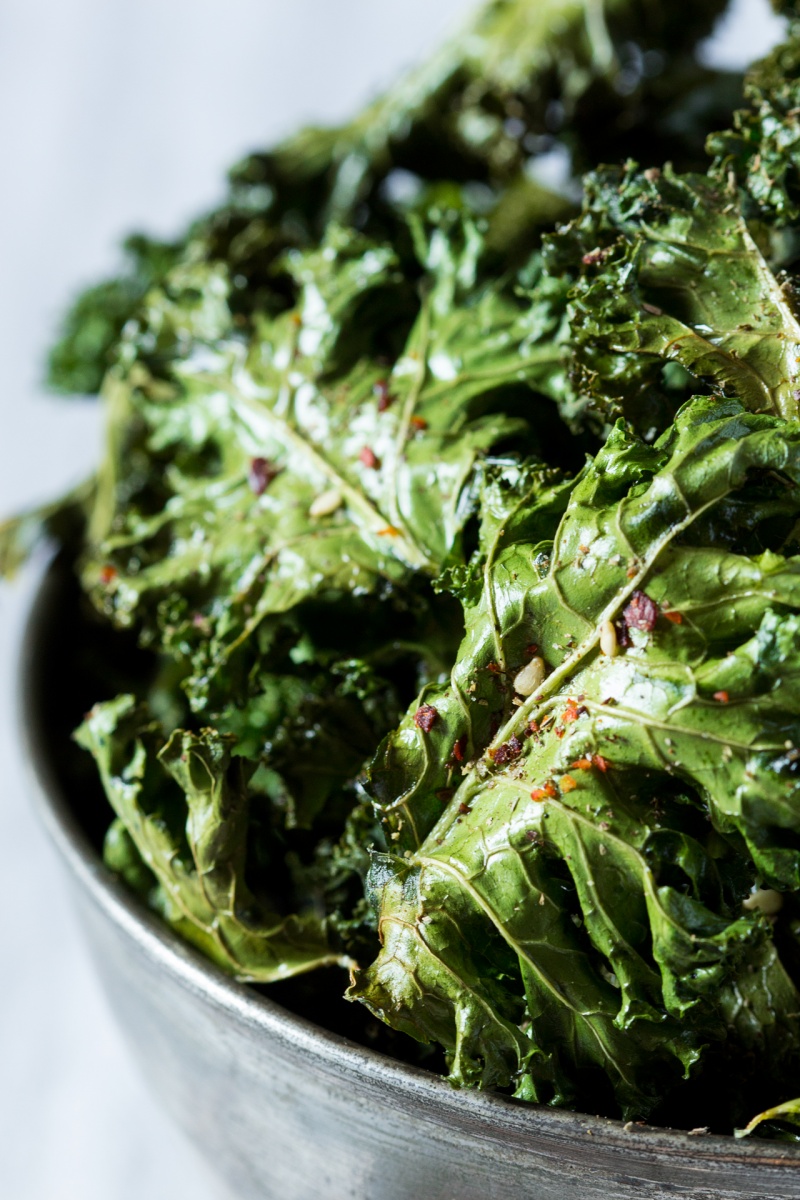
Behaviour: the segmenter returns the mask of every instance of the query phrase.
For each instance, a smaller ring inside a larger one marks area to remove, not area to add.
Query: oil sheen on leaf
[[[450,684],[435,701],[443,730],[408,738],[393,780],[403,803],[383,803],[390,844],[398,830],[406,850],[377,858],[371,875],[384,947],[376,963],[358,976],[351,993],[400,1029],[448,1048],[454,1082],[514,1086],[519,1094],[559,1102],[575,1096],[582,1071],[604,1071],[624,1112],[644,1114],[695,1065],[709,1043],[736,1038],[743,1053],[756,1043],[777,1077],[798,1045],[795,987],[770,942],[770,922],[741,906],[756,873],[780,892],[800,885],[800,855],[796,849],[800,696],[793,673],[800,604],[800,557],[777,552],[741,553],[744,543],[781,513],[779,541],[793,545],[800,466],[800,427],[746,412],[739,403],[697,399],[681,410],[672,429],[651,449],[618,428],[575,486],[559,522],[549,497],[522,489],[508,504],[499,535],[484,544],[483,578],[462,591],[467,632]],[[738,994],[755,962],[778,1024],[771,1032],[734,1020]],[[534,643],[549,672],[532,697],[515,696],[511,683]],[[432,757],[449,773],[451,793],[438,820],[427,788],[436,780]],[[623,644],[615,656],[600,652],[600,630],[610,620]],[[456,763],[449,747],[469,745],[469,757]],[[545,522],[557,525],[547,542],[539,541]]]

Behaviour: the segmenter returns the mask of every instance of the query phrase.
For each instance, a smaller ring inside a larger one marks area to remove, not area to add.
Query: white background
[[[64,304],[81,286],[116,268],[118,239],[133,227],[166,237],[221,198],[223,171],[247,150],[266,146],[301,122],[342,120],[420,55],[470,6],[469,0],[0,0],[0,516],[56,494],[89,472],[99,453],[98,411],[92,402],[47,398],[41,385],[43,355]],[[195,1153],[163,1117],[122,1046],[91,971],[67,901],[59,866],[28,807],[12,711],[14,659],[32,579],[0,588],[0,1192],[14,1200],[217,1200],[225,1195]],[[737,0],[705,56],[717,65],[742,65],[774,43],[781,29],[764,0]]]

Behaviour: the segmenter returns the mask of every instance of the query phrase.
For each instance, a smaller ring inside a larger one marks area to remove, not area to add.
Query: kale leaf
[[[575,1100],[582,1072],[599,1069],[608,1077],[623,1113],[644,1115],[701,1060],[704,1045],[726,1038],[746,1051],[756,1044],[776,1079],[799,1052],[795,987],[771,941],[769,922],[741,906],[756,878],[781,893],[800,886],[800,852],[795,845],[800,698],[794,669],[800,626],[800,556],[793,554],[800,476],[800,425],[747,413],[739,402],[699,399],[688,404],[654,448],[618,428],[573,488],[561,520],[550,499],[523,485],[485,543],[482,570],[462,592],[467,633],[449,685],[433,703],[437,720],[405,740],[405,788],[394,786],[402,800],[384,806],[388,838],[407,849],[377,856],[371,875],[384,950],[350,990],[379,1016],[423,1041],[438,1040],[448,1049],[454,1082],[514,1087],[518,1095],[562,1103]],[[437,821],[427,795],[431,758],[448,760],[456,787]],[[737,1001],[755,968],[775,1029],[752,1019]],[[555,528],[549,540],[539,540],[548,520]]]
[[[781,1140],[796,1142],[800,1139],[798,1128],[800,1124],[800,1099],[793,1099],[766,1110],[753,1117],[744,1128],[735,1130],[735,1136],[741,1138],[749,1135],[757,1130],[762,1137],[767,1131],[769,1136]],[[766,1128],[758,1128],[766,1123]]]
[[[160,283],[178,260],[181,248],[179,244],[161,243],[138,233],[127,238],[123,246],[128,270],[118,277],[98,284],[84,292],[76,301],[63,321],[59,339],[50,351],[47,378],[49,386],[56,391],[65,393],[92,394],[99,392],[106,372],[112,364],[125,323],[136,313],[150,288]]]
[[[631,168],[607,168],[589,177],[583,215],[552,239],[547,253],[553,274],[567,267],[576,277],[571,295],[570,334],[575,353],[576,391],[588,393],[602,410],[623,413],[644,433],[660,431],[671,417],[668,371],[678,369],[678,385],[691,378],[725,394],[736,395],[751,409],[792,417],[798,415],[800,328],[792,283],[778,275],[746,220],[737,191],[704,176],[678,176],[668,167],[640,172]]]
[[[231,757],[231,742],[210,729],[197,734],[177,731],[156,753],[177,787],[169,788],[163,772],[154,771],[154,745],[157,733],[132,696],[123,696],[95,707],[77,734],[79,743],[94,754],[107,795],[139,857],[126,850],[125,872],[143,879],[143,867],[153,876],[148,902],[186,939],[197,946],[210,958],[242,979],[273,981],[329,964],[347,965],[347,960],[330,948],[324,920],[316,914],[280,916],[250,890],[246,877],[249,797],[243,759]],[[113,827],[109,855],[119,864],[119,829]],[[177,796],[185,799],[185,814]]]
[[[774,232],[795,224],[800,216],[800,125],[798,121],[800,102],[800,43],[797,25],[800,16],[796,4],[779,2],[774,7],[791,17],[790,37],[750,71],[745,82],[745,97],[750,106],[735,113],[731,130],[709,136],[708,145],[709,152],[716,156],[712,171],[721,180],[732,175],[750,200],[754,215],[766,221]],[[792,250],[796,252],[795,239],[791,239]]]
[[[558,419],[544,395],[566,394],[562,364],[563,290],[530,271],[492,288],[475,280],[475,259],[482,240],[469,223],[452,231],[419,229],[421,281],[413,286],[401,276],[391,250],[335,226],[319,251],[292,254],[288,267],[298,279],[298,306],[270,322],[261,322],[252,341],[219,333],[213,275],[201,277],[204,310],[176,311],[170,299],[152,300],[148,326],[130,333],[130,366],[109,377],[110,439],[90,523],[83,582],[102,610],[121,626],[134,624],[149,641],[191,665],[186,689],[197,711],[213,700],[215,681],[227,693],[233,660],[248,660],[250,644],[276,635],[286,613],[333,595],[383,595],[407,606],[410,581],[464,560],[463,535],[475,508],[475,480],[484,457],[508,441],[543,449],[540,425]],[[157,378],[146,366],[154,328],[181,350]]]

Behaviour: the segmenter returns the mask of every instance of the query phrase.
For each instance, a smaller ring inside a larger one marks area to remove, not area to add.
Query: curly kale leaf
[[[130,334],[129,365],[109,379],[110,438],[89,533],[84,580],[99,606],[120,625],[133,624],[153,643],[191,665],[190,696],[198,708],[207,703],[215,676],[299,606],[337,596],[394,596],[402,606],[414,576],[436,574],[446,563],[463,561],[463,531],[475,508],[475,480],[484,457],[506,441],[547,453],[556,410],[541,394],[568,395],[562,364],[564,289],[537,277],[535,267],[492,286],[478,284],[475,273],[481,238],[469,223],[463,230],[416,229],[423,279],[413,287],[402,279],[392,250],[334,227],[321,250],[292,255],[287,264],[300,286],[299,306],[270,322],[262,321],[253,339],[218,335],[215,281],[205,279],[202,306],[188,311],[151,294],[149,323]],[[160,379],[146,367],[154,336],[162,331],[182,352]]]
[[[800,216],[800,30],[796,5],[783,5],[793,17],[791,37],[750,70],[745,80],[745,99],[750,106],[735,113],[732,129],[711,135],[708,141],[708,151],[716,157],[712,171],[721,181],[732,175],[745,192],[754,216],[766,220],[774,229],[796,224]],[[794,238],[791,245],[795,258],[797,250]]]
[[[307,629],[291,648],[282,673],[263,668],[251,672],[248,697],[237,704],[227,704],[216,717],[216,728],[235,738],[234,754],[261,765],[262,769],[253,782],[269,799],[274,818],[288,829],[314,829],[318,837],[344,819],[352,802],[351,785],[383,735],[400,719],[407,693],[395,681],[403,671],[423,669],[418,647],[396,643],[388,649],[377,644],[386,627],[381,625],[359,641],[366,659],[337,660],[331,649],[312,643]],[[332,620],[333,609],[327,608],[327,617]],[[440,632],[444,649],[446,635]]]
[[[150,710],[169,728],[193,727],[192,711],[234,739],[228,752],[251,772],[248,847],[273,846],[259,870],[346,929],[363,923],[353,842],[359,773],[418,688],[446,674],[461,634],[448,597],[430,597],[429,581],[446,564],[464,568],[481,479],[498,445],[563,452],[551,435],[560,425],[554,400],[569,395],[563,372],[564,288],[543,276],[537,261],[491,284],[480,282],[478,266],[484,241],[473,223],[441,219],[411,223],[418,266],[408,279],[391,248],[334,225],[319,250],[293,251],[284,260],[298,291],[298,305],[273,319],[260,318],[254,333],[231,324],[226,273],[199,263],[176,268],[162,288],[149,291],[142,318],[128,324],[119,365],[108,377],[109,443],[93,502],[82,566],[84,583],[100,609],[120,627],[131,626],[162,658],[161,673],[149,696]],[[110,847],[110,860],[135,883],[141,867]]]
[[[622,411],[642,433],[657,433],[671,418],[670,371],[688,381],[700,381],[711,389],[738,397],[748,408],[792,418],[798,413],[800,336],[796,299],[790,282],[776,274],[746,221],[735,189],[700,176],[678,176],[669,168],[641,173],[630,167],[604,169],[589,177],[583,215],[549,242],[548,253],[551,271],[570,270],[576,280],[571,295],[571,333],[578,383],[604,411]]]
[[[247,773],[243,759],[231,759],[230,740],[209,729],[196,734],[178,730],[165,743],[130,695],[96,706],[78,732],[77,739],[95,758],[107,796],[126,832],[112,824],[106,859],[142,892],[153,880],[149,901],[179,933],[225,969],[244,979],[269,982],[330,964],[347,965],[343,956],[332,948],[324,919],[314,913],[284,916],[272,911],[267,901],[251,892],[247,877],[249,806]]]
[[[124,243],[127,270],[117,278],[103,282],[83,292],[64,318],[59,339],[49,353],[47,381],[51,388],[62,393],[93,394],[99,392],[106,372],[113,363],[123,329],[129,319],[137,315],[148,289],[162,282],[181,254],[182,245],[155,241],[142,235],[131,235]]]
[[[459,583],[468,630],[450,683],[406,742],[394,800],[381,796],[388,842],[406,850],[378,857],[371,874],[384,950],[350,992],[390,1023],[420,1039],[445,1045],[455,1082],[513,1086],[519,1095],[569,1103],[587,1070],[605,1074],[624,1113],[646,1113],[701,1060],[704,1048],[727,1039],[744,1054],[758,1047],[761,1070],[781,1078],[800,1055],[796,990],[776,949],[769,921],[741,905],[757,878],[782,893],[800,886],[796,763],[800,738],[800,696],[795,669],[800,633],[800,557],[791,555],[800,505],[800,426],[745,411],[738,402],[696,399],[680,411],[674,427],[652,448],[618,429],[577,483],[562,515],[537,513],[541,493],[525,482],[500,515],[481,573]],[[430,758],[452,774],[454,790],[438,820],[429,796]],[[492,708],[501,722],[494,733],[484,717]],[[546,523],[558,525],[548,541],[539,541]]]
[[[414,704],[397,728],[383,741],[368,770],[370,790],[379,807],[388,840],[398,853],[418,848],[450,800],[462,766],[480,754],[509,714],[509,691],[504,682],[509,672],[509,650],[505,639],[493,634],[498,620],[498,601],[493,589],[486,586],[486,564],[493,562],[499,546],[510,540],[528,538],[535,547],[553,537],[575,481],[560,479],[555,473],[536,466],[511,462],[492,464],[484,474],[481,492],[481,521],[478,552],[471,564],[446,571],[436,586],[457,594],[468,617],[466,631],[467,639],[450,673],[425,683]],[[524,628],[520,622],[514,648],[515,661],[521,661],[526,652]],[[513,606],[517,580],[512,578],[504,591],[503,604]],[[428,729],[419,714],[431,709],[436,716]],[[516,603],[524,602],[520,591]]]

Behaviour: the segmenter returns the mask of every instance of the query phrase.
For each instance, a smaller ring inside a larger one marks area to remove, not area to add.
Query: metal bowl
[[[332,1034],[224,975],[177,938],[120,885],[106,869],[74,812],[75,792],[52,730],[54,708],[60,701],[52,669],[54,635],[63,636],[65,572],[55,566],[45,576],[30,615],[21,664],[21,711],[34,791],[49,832],[67,868],[73,892],[100,977],[130,1046],[160,1100],[241,1200],[523,1200],[613,1200],[691,1196],[699,1200],[800,1198],[800,1151],[779,1143],[700,1137],[525,1104],[489,1094],[455,1090],[438,1076],[403,1064]]]

